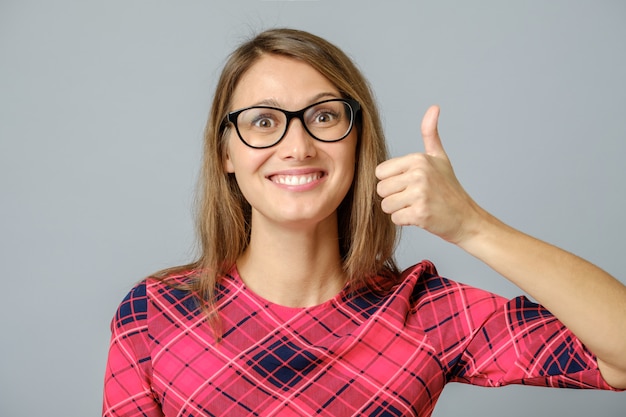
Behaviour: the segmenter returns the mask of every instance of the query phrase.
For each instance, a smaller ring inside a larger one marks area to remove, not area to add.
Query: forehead
[[[243,75],[236,86],[232,100],[232,108],[236,109],[254,105],[271,103],[286,109],[296,110],[311,103],[322,94],[332,96],[341,97],[338,88],[323,75],[309,64],[297,59],[269,54],[265,54],[258,59]]]

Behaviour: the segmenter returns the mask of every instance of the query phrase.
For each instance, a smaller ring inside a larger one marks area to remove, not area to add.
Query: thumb
[[[438,120],[440,109],[438,105],[432,105],[426,112],[422,120],[421,131],[424,145],[425,153],[432,156],[444,157],[448,158],[443,147],[438,131]]]

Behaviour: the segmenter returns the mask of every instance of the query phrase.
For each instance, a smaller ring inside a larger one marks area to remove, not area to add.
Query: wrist
[[[501,240],[503,234],[510,233],[513,229],[508,226],[504,223],[478,205],[473,202],[473,214],[468,222],[466,221],[464,232],[455,244],[462,249],[474,256],[481,258],[481,252],[491,245],[496,243]]]

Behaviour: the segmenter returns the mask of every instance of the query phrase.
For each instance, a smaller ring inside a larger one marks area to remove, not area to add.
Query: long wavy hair
[[[204,136],[204,151],[197,198],[197,230],[200,255],[195,262],[163,271],[156,276],[166,279],[178,273],[192,274],[185,287],[197,294],[214,325],[220,320],[215,308],[215,298],[220,278],[230,271],[249,243],[251,223],[251,207],[244,197],[233,175],[224,171],[225,147],[231,126],[223,121],[231,108],[233,93],[243,75],[263,54],[273,54],[299,60],[314,68],[336,86],[344,97],[357,100],[362,105],[357,121],[358,137],[355,174],[352,186],[337,210],[341,257],[349,285],[353,287],[370,284],[373,278],[383,276],[389,284],[394,284],[400,274],[393,255],[397,241],[398,229],[382,211],[376,189],[375,167],[388,157],[379,114],[369,84],[350,58],[336,46],[321,38],[307,32],[291,29],[272,29],[263,32],[242,44],[229,56],[218,81]]]

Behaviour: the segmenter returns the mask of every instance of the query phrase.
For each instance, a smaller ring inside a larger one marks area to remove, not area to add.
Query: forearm
[[[608,383],[619,388],[626,388],[626,286],[601,269],[572,254],[522,233],[504,224],[483,211],[474,229],[464,241],[458,243],[464,250],[481,260],[529,294],[561,320],[598,358],[601,370]]]

